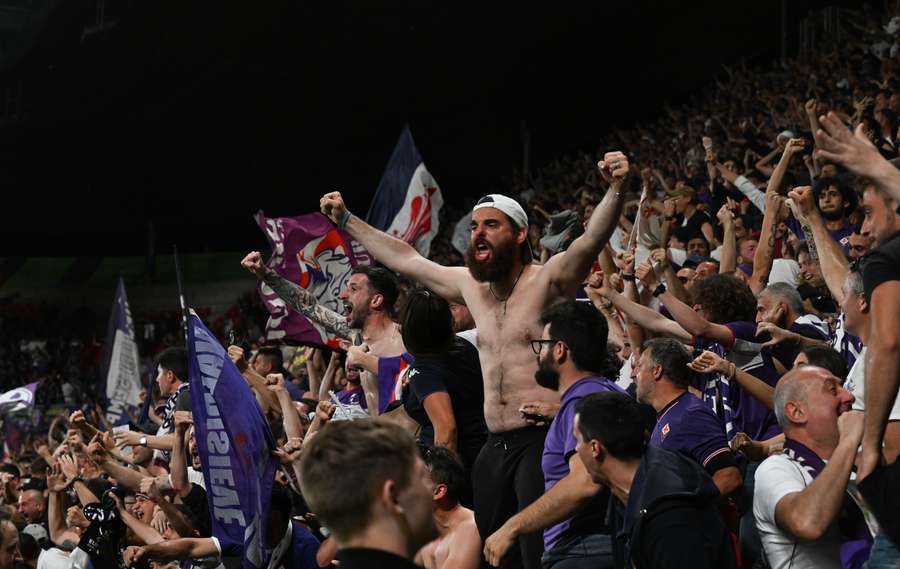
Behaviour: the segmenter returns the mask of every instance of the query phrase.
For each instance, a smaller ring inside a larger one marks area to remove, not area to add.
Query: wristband
[[[665,284],[660,283],[653,292],[652,295],[653,297],[657,297],[666,292],[667,290]]]
[[[621,277],[624,281],[635,282],[636,278],[634,274],[621,273]]]
[[[349,210],[345,210],[345,211],[338,220],[336,224],[338,228],[344,229],[346,226],[349,220],[352,215]]]

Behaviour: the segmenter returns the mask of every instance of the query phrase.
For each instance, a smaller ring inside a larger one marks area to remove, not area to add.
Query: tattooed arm
[[[766,207],[760,236],[754,257],[752,273],[749,284],[752,291],[757,294],[766,286],[773,262],[776,229],[780,220],[779,212],[781,211],[785,198],[774,192],[767,192],[765,197],[766,201]]]
[[[356,333],[349,326],[344,316],[321,305],[313,295],[303,288],[282,277],[272,270],[268,270],[263,278],[264,282],[269,285],[288,306],[304,315],[311,320],[323,326],[326,330],[343,338],[352,341]]]
[[[348,340],[352,341],[356,335],[353,329],[348,326],[345,317],[319,304],[316,298],[306,290],[282,277],[264,265],[259,252],[251,252],[241,262],[242,266],[267,284],[289,307],[302,314],[312,321],[322,326],[329,332]]]

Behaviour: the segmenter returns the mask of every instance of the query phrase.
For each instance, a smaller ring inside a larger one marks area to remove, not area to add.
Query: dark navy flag
[[[267,560],[265,531],[267,526],[271,495],[277,463],[271,456],[275,441],[254,395],[223,347],[192,311],[188,327],[189,372],[192,410],[197,444],[203,467],[213,534],[219,541],[225,556],[242,555],[244,569],[264,567]]]
[[[405,126],[386,167],[367,216],[367,223],[414,246],[422,255],[427,256],[430,250],[430,245],[439,228],[439,211],[443,204],[441,192],[436,182],[426,168],[423,160],[416,147],[409,127]]]
[[[140,363],[132,319],[123,281],[120,276],[109,322],[107,334],[103,393],[106,401],[106,419],[115,426],[129,423],[128,409],[140,404],[141,383],[140,378]]]

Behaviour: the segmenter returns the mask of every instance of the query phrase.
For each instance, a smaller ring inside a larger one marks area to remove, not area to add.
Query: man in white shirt
[[[849,371],[845,387],[854,397],[853,410],[864,411],[865,373],[866,347],[870,340],[870,325],[869,306],[865,299],[862,275],[855,270],[848,273],[842,288],[841,310],[844,316],[844,326],[847,332],[860,338],[863,348]],[[900,397],[896,397],[893,403],[885,431],[883,453],[888,464],[894,462],[900,452]]]
[[[863,431],[863,413],[849,411],[854,398],[829,371],[813,366],[799,366],[782,377],[775,389],[774,410],[785,435],[784,453],[768,457],[757,470],[753,512],[771,569],[841,568],[840,546],[842,541],[835,524],[841,507]]]

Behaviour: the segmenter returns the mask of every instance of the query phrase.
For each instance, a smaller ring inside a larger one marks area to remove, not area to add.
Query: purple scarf
[[[840,548],[842,565],[843,569],[861,569],[869,557],[873,541],[872,537],[860,511],[859,521],[850,528],[841,527],[842,544]],[[826,464],[816,453],[804,445],[790,438],[785,438],[784,447],[784,453],[795,462],[814,479],[820,474]],[[853,503],[856,508],[856,502],[852,500],[845,500],[844,508],[847,508],[849,503]],[[848,495],[850,491],[845,491]]]

